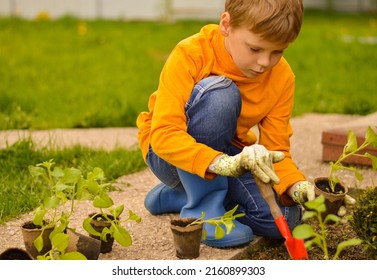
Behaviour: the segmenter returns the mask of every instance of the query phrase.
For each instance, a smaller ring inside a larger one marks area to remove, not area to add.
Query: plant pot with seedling
[[[93,228],[94,230],[100,234],[110,229],[112,223],[108,220],[114,220],[114,216],[110,215],[110,214],[106,216],[99,213],[91,213],[89,216],[91,220],[90,219],[90,224]],[[101,246],[100,247],[100,252],[103,253],[107,253],[112,251],[112,249],[114,241],[114,237],[112,237],[110,233],[107,233],[101,240],[101,236],[100,235],[88,234],[92,237],[100,241]]]
[[[123,247],[127,247],[132,245],[132,238],[128,230],[122,225],[128,221],[134,221],[137,223],[141,223],[141,218],[131,210],[128,211],[128,217],[123,219],[121,218],[124,211],[124,206],[123,204],[115,206],[113,201],[109,194],[111,190],[111,185],[102,181],[96,179],[100,178],[104,179],[104,174],[97,174],[95,180],[90,181],[89,188],[90,193],[93,198],[93,206],[98,209],[83,220],[83,227],[88,234],[93,237],[101,240],[101,252],[106,253],[112,251],[112,246],[115,241]],[[87,180],[92,180],[89,176]]]
[[[174,245],[177,257],[181,259],[193,259],[199,257],[200,253],[200,244],[202,239],[205,240],[207,233],[204,224],[209,224],[215,226],[215,238],[218,239],[224,238],[225,234],[229,234],[235,226],[234,220],[245,215],[244,213],[234,214],[238,207],[237,205],[222,216],[205,219],[205,212],[203,212],[200,218],[183,217],[172,219],[170,222],[170,226],[173,236]]]
[[[341,171],[348,171],[352,173],[358,181],[363,181],[363,175],[353,166],[343,164],[344,160],[352,156],[355,156],[369,158],[372,162],[372,168],[377,170],[377,157],[367,152],[362,151],[371,144],[372,148],[377,146],[377,135],[370,126],[369,128],[368,126],[363,143],[358,145],[356,134],[351,130],[348,131],[347,140],[342,152],[335,162],[330,162],[330,172],[328,177],[319,177],[314,180],[315,187],[314,189],[317,196],[323,195],[325,197],[326,213],[322,214],[337,214],[341,206],[345,204],[345,199],[347,198],[348,188],[338,177],[338,173]]]
[[[85,252],[72,252],[72,248],[83,248],[86,246],[81,246],[83,238],[80,239],[80,246],[78,247],[74,244],[68,244],[72,241],[77,243],[78,239],[73,240],[73,235],[69,236],[69,231],[75,230],[69,227],[70,219],[74,213],[78,203],[84,200],[92,200],[93,198],[89,191],[91,182],[96,179],[97,174],[103,174],[102,170],[96,167],[92,172],[88,172],[86,179],[80,170],[72,167],[68,168],[57,167],[52,159],[38,164],[29,166],[29,171],[36,183],[46,186],[46,190],[48,194],[39,207],[35,209],[32,220],[22,225],[22,230],[26,249],[31,256],[36,259],[85,259]],[[28,235],[30,231],[33,236],[29,239]]]

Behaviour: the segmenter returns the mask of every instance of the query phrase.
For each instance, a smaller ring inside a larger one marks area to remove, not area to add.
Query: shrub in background
[[[369,188],[360,195],[355,205],[354,209],[350,223],[356,233],[360,239],[362,239],[368,253],[372,258],[377,259],[377,186]]]

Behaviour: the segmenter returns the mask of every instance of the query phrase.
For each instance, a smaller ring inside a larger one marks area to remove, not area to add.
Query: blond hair
[[[228,12],[230,16],[230,26],[233,28],[245,27],[252,32],[258,34],[263,38],[270,41],[282,43],[291,43],[296,39],[301,29],[303,10],[303,0],[226,0],[225,7],[225,12]]]

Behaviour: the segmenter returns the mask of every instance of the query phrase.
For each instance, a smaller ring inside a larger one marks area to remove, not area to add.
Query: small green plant
[[[370,126],[368,128],[365,135],[365,141],[358,146],[357,137],[355,133],[351,130],[348,131],[347,142],[343,149],[342,153],[335,162],[330,162],[330,168],[329,181],[330,187],[333,193],[335,191],[335,187],[339,180],[338,176],[336,175],[338,171],[343,170],[347,170],[353,172],[355,176],[358,181],[363,181],[363,176],[355,167],[351,166],[346,166],[342,164],[343,161],[351,156],[365,157],[371,159],[372,163],[372,168],[377,170],[377,157],[366,152],[362,154],[362,150],[369,146],[376,147],[377,145],[377,135]]]
[[[101,183],[95,179],[99,177],[104,178],[104,173],[98,174],[93,173],[88,175],[89,184],[88,188],[93,198],[93,206],[99,210],[94,214],[83,220],[83,228],[91,235],[100,237],[100,239],[106,242],[109,236],[113,238],[121,245],[125,247],[132,245],[132,239],[127,229],[122,224],[127,221],[132,220],[138,223],[141,223],[141,218],[131,210],[128,211],[128,218],[121,220],[120,217],[124,210],[124,205],[114,206],[114,202],[108,193],[108,184]],[[110,226],[105,228],[100,232],[96,231],[91,224],[92,220],[96,219],[99,217],[105,221],[109,222]]]
[[[70,240],[69,235],[61,232],[54,235],[50,238],[51,240],[52,248],[47,252],[43,255],[36,256],[38,260],[86,260],[87,258],[81,253],[76,251],[72,252],[65,252],[68,247]]]
[[[330,259],[327,241],[327,235],[328,237],[326,226],[330,223],[337,223],[341,220],[339,217],[333,214],[327,214],[323,220],[323,213],[326,212],[325,199],[322,195],[311,201],[305,203],[306,210],[303,216],[304,221],[315,217],[318,221],[319,227],[318,233],[311,224],[304,223],[299,225],[294,228],[292,233],[294,237],[305,240],[305,246],[309,251],[315,244],[323,251],[325,261]],[[362,240],[354,238],[338,243],[336,252],[332,259],[337,260],[341,252],[347,247],[361,244]]]
[[[375,186],[367,189],[361,194],[355,204],[350,223],[359,238],[362,239],[366,249],[369,255],[376,259],[377,257],[377,187]]]
[[[219,239],[223,238],[226,234],[230,234],[233,228],[235,227],[234,220],[240,217],[242,217],[246,214],[242,213],[234,214],[238,208],[238,204],[234,208],[224,213],[224,215],[207,219],[205,219],[205,212],[202,212],[201,217],[197,219],[188,225],[187,226],[187,227],[192,225],[203,224],[207,224],[215,226],[215,239]],[[205,240],[207,235],[207,231],[203,227],[202,239]],[[222,226],[224,226],[226,230],[224,230]]]
[[[77,205],[81,201],[93,201],[94,206],[102,208],[108,208],[114,204],[109,194],[113,189],[111,183],[107,182],[103,170],[98,167],[87,173],[85,177],[79,169],[71,167],[69,168],[63,168],[56,166],[54,160],[49,160],[33,166],[29,166],[29,170],[33,178],[41,178],[48,187],[49,195],[44,199],[42,204],[34,211],[33,224],[42,229],[42,233],[34,240],[34,245],[39,253],[43,247],[43,231],[48,228],[54,228],[49,237],[53,248],[45,254],[36,258],[41,259],[85,259],[84,255],[78,252],[66,252],[70,239],[67,230],[73,230],[69,228],[69,221],[75,210]],[[115,218],[109,230],[114,237],[122,244],[128,244],[130,238],[128,233],[120,224],[119,217],[123,211],[124,206],[121,205],[113,209],[110,209]],[[140,218],[134,215],[131,210],[129,219],[134,219],[138,221]],[[104,217],[107,217],[103,211]]]
[[[41,228],[42,232],[34,241],[35,248],[40,252],[43,247],[43,231],[49,228],[54,228],[50,235],[50,241],[54,240],[57,243],[63,242],[69,236],[65,233],[69,225],[69,220],[74,212],[77,203],[82,200],[90,199],[90,195],[87,189],[87,183],[80,170],[72,167],[64,169],[55,165],[54,159],[51,160],[40,163],[34,166],[32,165],[29,166],[29,171],[32,177],[43,179],[41,183],[46,185],[48,190],[49,194],[43,201],[41,205],[35,209],[32,221],[35,226]]]

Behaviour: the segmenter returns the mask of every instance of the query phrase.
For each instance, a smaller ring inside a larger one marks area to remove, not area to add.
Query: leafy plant
[[[98,167],[87,173],[86,178],[79,169],[71,167],[69,168],[63,168],[56,166],[53,159],[40,163],[34,166],[29,166],[29,170],[32,177],[42,179],[48,188],[49,194],[43,201],[39,207],[35,209],[32,221],[34,225],[42,229],[42,233],[34,240],[34,245],[39,253],[43,247],[43,231],[48,228],[54,228],[49,236],[52,245],[52,249],[44,255],[37,257],[41,259],[64,259],[73,258],[81,259],[86,258],[80,252],[72,252],[66,253],[65,250],[69,243],[69,235],[66,233],[69,228],[69,221],[74,212],[77,205],[80,201],[91,200],[97,205],[111,204],[113,202],[107,193],[111,191],[111,184],[104,182],[105,178],[103,170]],[[118,213],[121,210],[117,209]]]
[[[127,229],[121,224],[127,221],[132,220],[138,223],[141,223],[141,218],[131,210],[128,211],[128,218],[121,220],[120,217],[124,210],[124,205],[114,206],[114,202],[108,193],[109,189],[109,184],[99,182],[96,178],[100,178],[104,179],[104,173],[97,169],[96,172],[88,174],[89,183],[88,188],[93,198],[93,206],[98,209],[98,213],[88,217],[83,222],[83,228],[91,235],[100,237],[100,239],[106,242],[108,237],[109,236],[113,238],[121,245],[125,247],[132,245],[132,239]],[[104,228],[102,232],[98,232],[92,227],[91,221],[97,217],[102,217],[105,221],[109,222],[110,226]]]
[[[304,221],[315,217],[318,221],[319,229],[317,233],[312,225],[304,223],[295,227],[292,232],[292,233],[295,238],[304,239],[305,241],[305,246],[309,251],[315,245],[319,247],[322,251],[324,255],[324,260],[329,260],[330,256],[328,250],[326,225],[330,223],[337,223],[341,220],[337,215],[331,214],[326,215],[324,219],[322,214],[326,212],[325,199],[323,195],[322,195],[311,201],[305,203],[306,210],[303,216]],[[354,238],[338,243],[336,252],[332,259],[337,260],[341,252],[348,247],[361,244],[362,240]]]
[[[39,260],[86,260],[86,257],[81,253],[76,251],[72,252],[66,252],[66,250],[69,244],[69,235],[65,233],[58,233],[51,237],[51,241],[52,247],[48,252],[43,255],[37,256],[38,261]]]
[[[375,258],[377,257],[377,187],[375,186],[367,189],[361,194],[355,204],[350,223],[359,238],[362,239],[365,246],[369,255]]]
[[[335,162],[330,162],[330,168],[329,181],[331,189],[334,193],[335,185],[340,181],[336,174],[339,170],[347,170],[353,172],[358,181],[363,181],[363,176],[355,167],[351,166],[346,166],[341,163],[345,161],[344,160],[352,156],[363,157],[371,159],[372,163],[372,168],[377,170],[377,157],[367,152],[361,153],[364,149],[370,145],[373,147],[377,147],[377,135],[370,126],[368,128],[365,135],[364,142],[358,145],[357,138],[356,134],[351,130],[348,131],[347,142],[343,149],[342,153]]]
[[[224,215],[207,219],[205,219],[205,212],[201,212],[201,217],[197,219],[188,225],[186,226],[188,227],[192,225],[203,224],[207,224],[215,226],[215,239],[219,239],[223,238],[226,234],[230,234],[233,228],[235,227],[234,220],[245,215],[244,213],[233,214],[237,211],[238,206],[237,204],[234,208],[224,213]],[[207,232],[204,226],[202,234],[202,239],[205,240],[207,235]],[[224,230],[222,226],[224,226],[226,230]]]
[[[85,200],[91,198],[86,188],[86,181],[80,170],[72,167],[63,169],[57,166],[54,167],[55,163],[53,159],[40,163],[34,166],[30,165],[29,171],[33,178],[41,178],[47,186],[49,194],[43,201],[41,205],[35,209],[32,221],[34,225],[41,228],[43,232],[34,240],[34,245],[38,251],[41,251],[43,247],[43,241],[42,234],[46,228],[54,228],[49,238],[52,240],[54,236],[60,233],[64,234],[68,227],[70,218],[74,212],[76,204],[81,200]]]

